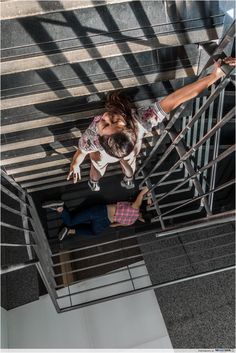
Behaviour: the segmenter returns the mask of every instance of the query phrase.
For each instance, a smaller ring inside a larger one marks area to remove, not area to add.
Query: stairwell
[[[121,88],[137,106],[147,106],[155,100],[196,79],[209,56],[204,48],[219,42],[231,22],[227,12],[232,6],[230,1],[226,4],[220,1],[115,1],[109,0],[104,2],[94,1],[54,1],[50,2],[34,1],[21,7],[10,0],[2,3],[2,91],[1,164],[6,173],[32,196],[53,253],[54,271],[59,273],[56,282],[58,288],[65,288],[70,284],[131,266],[141,262],[145,263],[152,283],[156,284],[201,272],[202,268],[195,268],[191,263],[199,260],[191,257],[191,249],[186,251],[186,243],[202,238],[194,250],[201,250],[201,245],[209,244],[209,253],[214,257],[215,236],[222,233],[221,243],[233,247],[233,226],[229,224],[212,232],[206,229],[201,236],[190,232],[161,242],[155,237],[156,223],[145,225],[137,224],[128,229],[129,236],[127,240],[127,229],[110,230],[95,239],[75,239],[59,244],[57,234],[62,224],[57,215],[50,211],[46,212],[41,209],[41,203],[46,200],[57,199],[59,195],[70,209],[101,202],[111,203],[116,201],[133,199],[144,176],[136,175],[136,189],[128,191],[120,188],[121,172],[119,164],[110,165],[101,183],[101,193],[91,193],[87,186],[90,164],[88,159],[81,165],[82,181],[75,185],[66,179],[71,159],[77,148],[78,140],[94,116],[103,112],[106,93]],[[45,288],[35,272],[31,278],[25,270],[17,271],[17,277],[22,284],[22,294],[34,281],[36,290],[30,299],[20,301],[7,295],[12,291],[16,271],[3,277],[6,284],[2,286],[7,309],[32,301],[45,292]],[[171,313],[167,310],[164,298],[172,293],[168,289],[155,289],[166,324],[176,348],[184,348],[187,340],[177,341],[176,336],[176,323]],[[171,226],[203,217],[204,211],[200,204],[184,208],[185,214],[165,216],[165,224]],[[167,212],[173,205],[177,206],[196,195],[191,181],[170,197],[161,208]],[[189,105],[175,127],[182,130],[210,95],[210,89]],[[164,249],[164,257],[183,255],[182,261],[189,265],[179,272],[161,260],[158,255],[148,255],[149,251]],[[168,181],[163,181],[158,190],[159,196],[164,194],[187,177],[182,163]],[[207,117],[200,120],[186,136],[185,143],[189,147],[210,128]],[[160,137],[154,132],[145,137],[138,163],[140,168]],[[230,210],[234,208],[230,190],[216,198],[215,211]],[[222,130],[219,151],[224,152],[231,144],[231,135],[234,124],[230,120]],[[203,158],[205,164],[212,159],[213,145],[211,141],[208,152],[204,146],[195,155],[192,165],[199,165]],[[174,151],[152,178],[152,183],[157,182],[178,158]],[[217,172],[217,178],[222,181],[232,174],[232,159],[228,158]],[[167,137],[161,144],[150,162],[149,168],[156,164],[172,142]],[[225,114],[233,105],[233,87],[230,83],[226,89],[224,104]],[[143,246],[141,238],[134,235],[147,230],[154,233],[146,238],[152,244]],[[5,264],[10,264],[16,251],[11,248],[7,253]],[[151,206],[148,211],[155,217],[155,207]],[[226,53],[231,54],[233,46],[228,46]],[[170,250],[174,245],[178,245],[177,252]],[[213,263],[211,269],[216,269],[219,263]],[[233,264],[233,256],[227,264]],[[22,278],[27,279],[23,287]],[[111,193],[111,185],[116,185]],[[18,238],[11,234],[17,243]],[[204,267],[206,273],[210,268]],[[217,120],[213,117],[213,125]]]

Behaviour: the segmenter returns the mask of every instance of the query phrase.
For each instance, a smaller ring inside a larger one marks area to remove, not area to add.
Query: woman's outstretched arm
[[[232,66],[236,66],[236,58],[228,57],[223,60],[220,60],[215,63],[215,67],[212,73],[200,79],[193,83],[187,85],[181,88],[170,94],[162,100],[160,101],[160,105],[162,109],[163,109],[165,113],[169,113],[183,103],[189,100],[198,96],[202,92],[214,83],[220,78],[224,76],[224,72],[220,68],[223,63]]]
[[[136,199],[132,204],[132,208],[139,209],[141,207],[143,200],[143,199],[145,195],[148,191],[149,190],[146,186],[145,188],[141,190]]]

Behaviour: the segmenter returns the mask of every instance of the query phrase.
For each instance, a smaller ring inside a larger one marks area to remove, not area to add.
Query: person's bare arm
[[[123,224],[117,223],[113,223],[109,226],[111,227],[115,227],[126,226],[128,226]]]
[[[75,183],[79,180],[81,179],[80,170],[80,165],[83,161],[85,157],[87,154],[83,152],[79,149],[78,149],[74,155],[70,166],[70,170],[67,177],[67,180],[70,180],[71,177],[73,177],[73,182]]]
[[[132,208],[137,209],[139,209],[140,208],[143,201],[143,199],[145,195],[148,191],[149,190],[146,186],[143,190],[141,190],[136,199],[132,204]]]
[[[160,105],[164,112],[169,113],[183,103],[187,102],[189,100],[198,96],[202,92],[214,83],[220,78],[226,74],[221,70],[220,66],[224,63],[231,66],[236,66],[235,58],[229,57],[222,60],[224,61],[219,60],[215,65],[215,67],[212,73],[200,79],[193,83],[187,85],[181,88],[170,94],[166,97],[160,101]]]

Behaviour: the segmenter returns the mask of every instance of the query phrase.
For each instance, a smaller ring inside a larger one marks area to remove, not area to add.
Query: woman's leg
[[[73,215],[64,207],[60,207],[56,210],[59,212],[62,219],[65,225],[72,227],[77,225],[83,223],[91,221],[92,215],[92,213],[91,208],[87,208],[84,210]]]
[[[77,225],[74,229],[70,229],[68,233],[69,235],[71,230],[71,234],[73,237],[73,231],[76,236],[88,236],[95,235],[95,233],[94,232],[91,224],[82,224],[78,226]]]
[[[102,177],[98,170],[92,165],[94,164],[91,164],[90,173],[90,181],[98,182],[101,178]]]
[[[99,181],[104,174],[106,170],[107,166],[107,162],[103,160],[100,152],[94,152],[90,154],[91,165],[90,172],[90,179],[88,182],[88,184],[91,190],[94,191],[100,191]]]
[[[98,205],[100,206],[95,206],[93,209],[93,218],[91,224],[94,234],[98,235],[99,234],[101,233],[110,226],[111,222],[110,222],[108,217],[107,206],[105,205]]]
[[[136,157],[132,157],[134,158],[126,160],[124,159],[120,160],[120,164],[124,175],[125,175],[122,181],[121,182],[121,186],[126,188],[129,189],[134,188],[133,176],[136,168]]]
[[[123,174],[127,177],[125,178],[133,178],[133,171],[130,165],[128,160],[121,159],[120,162],[120,163],[122,170]]]

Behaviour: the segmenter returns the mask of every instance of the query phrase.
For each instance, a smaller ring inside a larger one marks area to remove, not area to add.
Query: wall
[[[140,348],[148,347],[151,348],[171,348],[171,345],[162,316],[153,291],[143,293],[81,309],[61,314],[57,314],[52,304],[48,295],[41,297],[40,300],[9,311],[9,348],[134,348],[140,346]]]
[[[171,343],[166,328],[154,291],[145,292],[79,309],[74,310],[61,314],[57,314],[48,295],[43,296],[37,301],[14,309],[8,312],[9,342],[9,348],[138,348],[172,348]],[[145,285],[150,285],[150,280],[149,277],[145,279]],[[109,296],[109,287],[104,289]],[[87,286],[90,284],[86,280]]]
[[[8,312],[4,309],[1,306],[1,348],[8,348]]]

